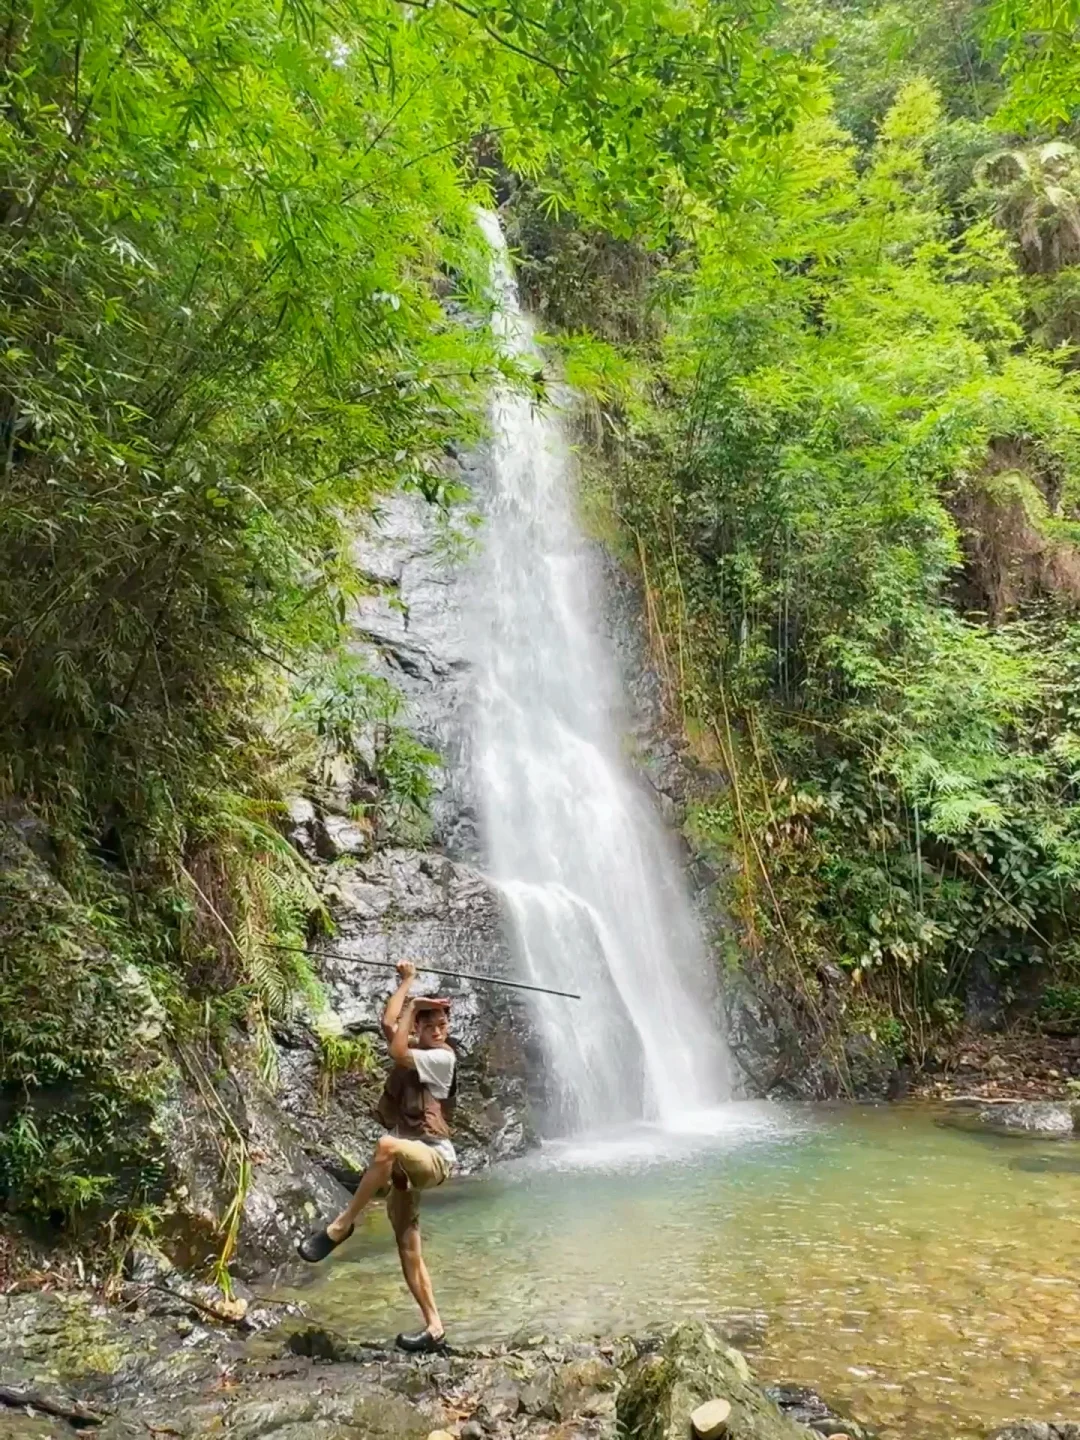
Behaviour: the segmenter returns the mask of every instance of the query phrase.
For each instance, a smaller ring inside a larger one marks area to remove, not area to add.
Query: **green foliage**
[[[1026,293],[1007,235],[987,217],[983,193],[1004,158],[968,142],[968,184],[937,185],[943,135],[956,136],[932,85],[917,79],[901,89],[868,152],[860,155],[820,101],[799,125],[774,171],[743,176],[748,198],[698,235],[694,267],[665,276],[676,297],[651,420],[622,412],[622,451],[606,469],[616,511],[631,525],[642,560],[655,638],[675,706],[732,779],[732,797],[693,814],[695,842],[738,861],[732,899],[748,943],[786,951],[798,968],[839,961],[919,1043],[927,1024],[947,1023],[975,956],[1000,969],[1066,962],[1080,895],[1080,795],[1076,792],[1074,678],[1080,629],[1069,619],[1072,521],[1080,496],[1080,409],[1073,375],[1025,335]],[[1022,241],[1020,227],[996,204],[990,211]]]
[[[1072,984],[1053,984],[1047,986],[1041,995],[1039,1010],[1040,1018],[1050,1022],[1080,1030],[1080,985]]]
[[[45,1218],[60,1217],[73,1220],[143,1205],[161,1180],[159,1146],[150,1122],[165,1076],[157,1041],[165,1017],[145,978],[133,962],[134,947],[125,937],[121,916],[108,902],[84,909],[74,904],[28,853],[11,842],[6,831],[0,837],[0,1196],[7,1207]]]
[[[399,485],[446,509],[462,495],[444,479],[443,451],[479,436],[487,387],[496,374],[524,384],[482,327],[488,260],[473,213],[507,163],[529,178],[552,214],[571,204],[588,224],[659,238],[724,189],[739,154],[761,151],[788,125],[800,70],[760,44],[755,6],[702,0],[597,0],[570,8],[539,0],[406,6],[394,0],[152,0],[11,0],[0,36],[0,467],[0,797],[38,814],[64,843],[64,878],[81,917],[76,940],[35,900],[5,919],[13,939],[5,962],[3,1182],[10,1204],[70,1211],[91,1199],[136,1205],[152,1069],[125,1030],[119,955],[153,978],[175,1028],[219,1031],[242,1017],[264,1037],[298,992],[319,1001],[307,962],[278,944],[302,944],[318,905],[303,867],[279,834],[283,798],[308,767],[352,767],[357,811],[380,839],[422,836],[436,759],[400,726],[396,692],[339,659],[351,601],[362,587],[349,554],[355,524]],[[40,1108],[47,1089],[63,1085],[88,1108],[81,1132],[65,1107]],[[25,986],[34,999],[21,1017],[5,1013]]]
[[[1003,88],[995,44],[980,34],[984,7],[981,0],[944,0],[930,8],[910,0],[794,0],[784,0],[774,37],[779,44],[792,46],[805,55],[827,58],[839,122],[865,145],[872,141],[876,128],[904,85],[919,77],[930,79],[946,98],[951,115],[982,118],[999,103]]]
[[[1006,50],[1005,73],[1008,78],[1008,92],[999,120],[1004,126],[1020,128],[1032,124],[1052,129],[1074,122],[1080,112],[1080,7],[1075,0],[992,0],[986,13],[985,34],[989,44],[1003,44]]]
[[[434,774],[440,763],[439,755],[420,744],[398,720],[402,707],[402,695],[388,680],[368,674],[354,656],[345,655],[321,671],[299,690],[294,703],[295,716],[322,742],[316,764],[322,782],[329,783],[343,770],[349,776],[355,801],[354,814],[386,839],[417,842],[426,835],[427,803],[434,790]]]
[[[325,1030],[319,1033],[320,1053],[320,1093],[324,1106],[340,1077],[351,1075],[367,1079],[379,1070],[379,1059],[370,1035],[348,1036]]]

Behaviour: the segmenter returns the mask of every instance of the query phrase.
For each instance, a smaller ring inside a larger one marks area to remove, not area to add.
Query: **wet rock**
[[[717,1329],[696,1321],[680,1325],[657,1352],[644,1356],[631,1370],[616,1402],[620,1433],[635,1440],[685,1440],[693,1411],[715,1396],[725,1396],[732,1406],[728,1432],[732,1440],[806,1440],[806,1430],[786,1417],[754,1382],[749,1368],[741,1353],[727,1346]]]
[[[322,858],[333,861],[345,856],[362,856],[372,849],[372,835],[370,830],[361,824],[346,817],[328,814],[322,822],[319,851]]]
[[[724,1397],[731,1402],[730,1440],[808,1440],[808,1431],[791,1424],[754,1384],[745,1361],[708,1326],[685,1325],[665,1339],[622,1340],[606,1345],[536,1339],[523,1348],[498,1347],[421,1362],[390,1350],[352,1344],[327,1331],[294,1322],[244,1341],[217,1326],[177,1327],[175,1320],[103,1306],[91,1296],[66,1293],[0,1297],[0,1353],[4,1354],[5,1384],[30,1383],[74,1407],[83,1405],[105,1417],[98,1440],[135,1440],[155,1431],[190,1440],[213,1434],[231,1440],[396,1440],[430,1440],[431,1432],[448,1430],[463,1440],[597,1440],[613,1436],[616,1403],[623,1440],[688,1440],[690,1414],[706,1401]],[[1080,1440],[1054,1431],[1015,1440]],[[844,1421],[838,1431],[862,1440],[863,1433]]]
[[[993,1432],[988,1440],[1080,1440],[1080,1422],[1048,1423],[1029,1421],[1017,1421]]]
[[[898,1065],[896,1057],[885,1043],[865,1033],[856,1033],[844,1037],[844,1051],[847,1068],[847,1082],[853,1095],[862,1098],[888,1097],[890,1090],[896,1089],[899,1083],[897,1076]]]
[[[831,1440],[838,1434],[850,1440],[877,1440],[874,1432],[833,1408],[815,1391],[807,1387],[791,1385],[766,1386],[765,1392],[788,1418]]]
[[[443,758],[431,807],[435,843],[457,859],[473,860],[480,854],[476,822],[477,808],[468,763],[470,684],[469,661],[460,614],[452,532],[467,529],[467,519],[439,518],[419,495],[402,493],[387,497],[372,528],[356,540],[353,551],[359,568],[379,584],[376,592],[360,600],[353,623],[355,644],[373,672],[391,681],[405,695],[407,724],[419,740]]]
[[[480,1420],[490,1426],[512,1418],[522,1409],[520,1383],[508,1369],[500,1367],[492,1371],[481,1390],[478,1413]]]
[[[171,1260],[182,1268],[205,1272],[221,1252],[225,1216],[239,1195],[241,1208],[233,1265],[236,1274],[248,1280],[292,1256],[295,1244],[318,1216],[335,1213],[347,1201],[347,1192],[307,1155],[301,1134],[291,1124],[260,1077],[253,1044],[237,1034],[230,1047],[231,1070],[215,1078],[212,1104],[201,1086],[180,1081],[163,1108],[158,1122],[164,1136],[171,1178],[171,1214],[161,1242]],[[242,1157],[248,1165],[247,1183],[241,1187],[239,1177]]]
[[[559,1408],[557,1398],[556,1371],[549,1365],[540,1365],[520,1388],[520,1401],[521,1409],[531,1415],[544,1416],[554,1419],[559,1417]]]
[[[1077,1133],[1076,1118],[1080,1107],[1066,1102],[1016,1100],[990,1103],[962,1099],[951,1108],[943,1123],[960,1128],[1006,1135],[1026,1135],[1057,1139],[1068,1139]]]
[[[319,824],[315,805],[307,798],[295,796],[287,800],[287,823],[285,827],[287,837],[297,850],[310,861],[316,861],[319,857],[319,846],[318,842]]]
[[[113,1323],[107,1309],[88,1293],[66,1294],[41,1292],[0,1296],[0,1353],[3,1357],[5,1384],[28,1383],[61,1385],[93,1377],[116,1376],[127,1360],[125,1333]]]
[[[236,1440],[261,1440],[272,1433],[276,1440],[345,1440],[349,1437],[363,1436],[365,1440],[425,1440],[439,1418],[433,1407],[416,1406],[397,1396],[378,1393],[362,1376],[347,1372],[335,1378],[335,1384],[315,1388],[308,1378],[258,1384],[225,1402],[214,1430]],[[204,1434],[207,1430],[190,1429],[179,1431],[186,1436]]]
[[[986,1106],[978,1111],[978,1119],[981,1124],[997,1129],[1049,1136],[1067,1136],[1072,1134],[1074,1129],[1073,1106],[1051,1102],[1024,1101]]]
[[[1080,1174],[1080,1155],[1070,1154],[1060,1154],[1058,1155],[1026,1155],[1013,1158],[1009,1163],[1009,1169],[1038,1173]]]
[[[620,1378],[615,1367],[604,1358],[595,1354],[585,1358],[580,1358],[561,1367],[556,1377],[556,1410],[561,1419],[575,1413],[587,1416],[605,1416],[614,1410],[614,1392]]]
[[[354,1358],[354,1352],[344,1337],[322,1326],[309,1324],[288,1331],[283,1342],[288,1353],[316,1360],[340,1363]]]

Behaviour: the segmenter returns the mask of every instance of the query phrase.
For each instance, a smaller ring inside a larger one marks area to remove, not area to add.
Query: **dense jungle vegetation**
[[[759,957],[819,1021],[820,979],[838,964],[860,988],[847,1020],[916,1060],[963,1018],[969,981],[1064,1027],[1080,1019],[1078,740],[1078,402],[1080,158],[1076,142],[1076,7],[1026,12],[1005,6],[791,5],[773,23],[772,43],[822,64],[803,84],[797,118],[761,159],[741,165],[722,206],[691,226],[689,245],[656,263],[629,309],[605,317],[613,341],[636,329],[626,373],[607,368],[613,406],[605,486],[638,554],[674,702],[731,778],[730,796],[691,815],[692,837],[722,863],[734,852],[733,901],[745,952]],[[556,242],[548,253],[572,313],[575,278]],[[641,335],[640,293],[657,298],[652,334]]]
[[[756,5],[752,0],[200,0],[9,0],[0,30],[0,216],[4,237],[0,390],[0,799],[47,869],[5,855],[0,916],[0,1189],[9,1208],[69,1220],[150,1205],[158,1162],[151,1115],[170,1066],[149,1033],[216,1033],[237,1019],[263,1034],[312,975],[271,941],[298,941],[319,918],[316,898],[278,823],[295,778],[340,751],[370,779],[361,818],[379,835],[421,814],[433,760],[398,725],[396,695],[358,669],[344,645],[349,602],[363,583],[350,564],[349,534],[398,485],[444,508],[461,498],[440,464],[447,446],[479,435],[488,386],[508,368],[480,326],[487,263],[471,207],[505,197],[526,283],[563,365],[600,417],[593,467],[642,572],[674,708],[731,777],[730,799],[690,817],[698,844],[736,858],[732,900],[746,946],[811,994],[822,963],[842,966],[865,988],[865,1018],[907,1048],[957,1018],[971,966],[1052,978],[1042,1002],[1066,1018],[1080,1011],[1074,921],[1080,872],[1077,497],[1080,306],[1080,77],[1075,0]]]

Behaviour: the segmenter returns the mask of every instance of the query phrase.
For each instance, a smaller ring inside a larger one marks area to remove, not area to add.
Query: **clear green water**
[[[1080,1146],[974,1135],[941,1126],[939,1112],[920,1107],[778,1109],[749,1105],[724,1107],[718,1135],[667,1137],[641,1132],[602,1142],[560,1147],[425,1198],[424,1241],[444,1321],[460,1344],[538,1333],[633,1332],[681,1316],[701,1315],[732,1321],[752,1338],[743,1345],[762,1378],[810,1383],[888,1436],[916,1440],[964,1440],[1012,1417],[1080,1418]],[[380,1340],[416,1319],[398,1270],[386,1216],[377,1212],[300,1294],[316,1316],[357,1338]]]

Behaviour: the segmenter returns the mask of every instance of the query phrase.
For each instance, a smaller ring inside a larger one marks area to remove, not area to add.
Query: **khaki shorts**
[[[407,1180],[407,1188],[399,1188],[398,1183],[391,1186],[387,1201],[387,1211],[396,1234],[400,1235],[419,1221],[419,1196],[421,1191],[439,1186],[449,1178],[451,1168],[444,1156],[433,1147],[422,1142],[402,1140],[394,1166],[394,1180]]]

